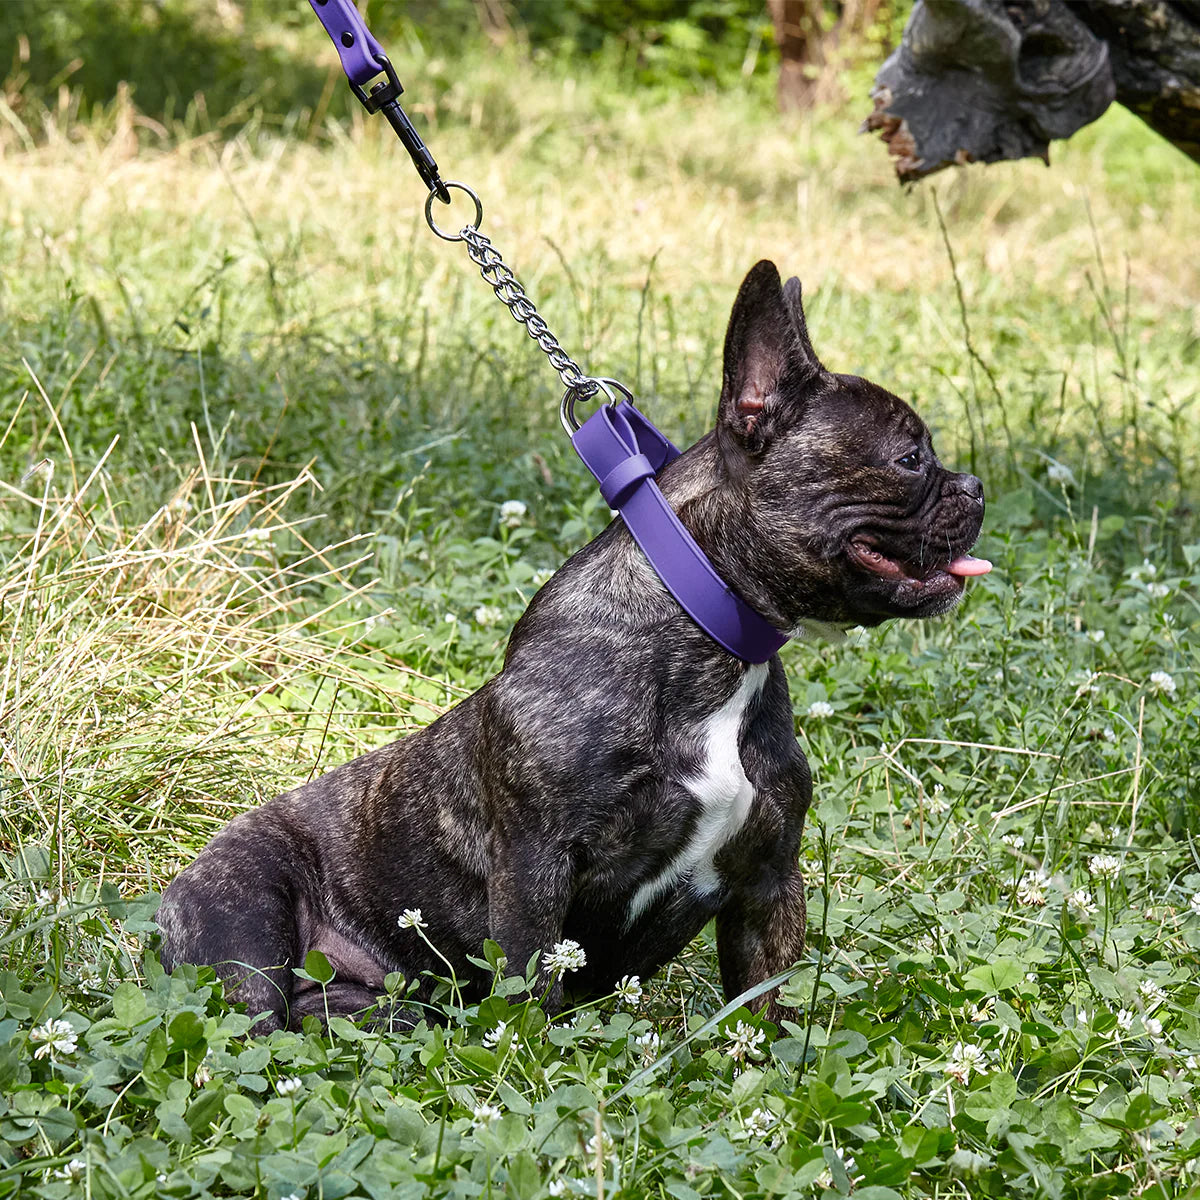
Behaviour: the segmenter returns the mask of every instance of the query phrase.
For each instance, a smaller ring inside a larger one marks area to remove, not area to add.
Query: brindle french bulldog
[[[780,658],[750,666],[716,644],[683,613],[618,519],[568,561],[537,594],[513,631],[501,673],[433,724],[234,819],[168,888],[158,915],[164,964],[213,964],[264,1029],[298,1025],[306,1014],[358,1014],[379,1001],[389,971],[413,978],[445,968],[414,929],[397,924],[405,910],[421,909],[428,937],[470,987],[489,982],[468,960],[492,937],[517,969],[566,938],[582,945],[587,964],[569,977],[572,994],[604,994],[624,975],[652,976],[714,917],[723,987],[730,997],[796,962],[803,949],[807,908],[797,852],[812,789]],[[965,577],[986,573],[988,564],[967,554],[980,532],[984,505],[981,481],[941,466],[924,423],[902,400],[865,379],[827,372],[810,346],[796,278],[783,287],[774,264],[760,261],[742,283],[728,327],[716,428],[662,471],[660,488],[723,579],[782,632],[943,614],[961,598]],[[322,950],[337,973],[325,991],[292,973],[311,949]],[[547,971],[548,1008],[562,1004],[563,977]]]

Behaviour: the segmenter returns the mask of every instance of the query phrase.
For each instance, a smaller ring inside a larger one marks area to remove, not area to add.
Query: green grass
[[[653,420],[685,442],[713,419],[725,318],[741,274],[763,255],[804,279],[813,341],[831,369],[864,373],[912,399],[935,427],[942,458],[983,476],[991,502],[980,551],[998,564],[952,618],[784,652],[818,797],[803,847],[810,886],[810,955],[788,988],[797,1017],[735,1059],[748,1008],[724,1013],[708,934],[631,1003],[614,1001],[547,1021],[522,980],[413,1033],[367,1034],[337,1020],[329,1033],[249,1039],[205,970],[164,978],[150,948],[152,894],[235,812],[427,721],[497,669],[508,629],[542,578],[607,519],[557,426],[558,382],[465,259],[423,228],[420,187],[386,129],[254,110],[231,137],[190,113],[158,130],[120,100],[87,114],[11,107],[0,137],[0,641],[0,1196],[546,1196],[552,1179],[575,1194],[635,1197],[1186,1195],[1200,1176],[1199,890],[1200,730],[1196,700],[1200,534],[1196,519],[1200,175],[1129,116],[1115,111],[1040,163],[973,169],[902,192],[879,145],[852,133],[865,105],[783,122],[757,80],[738,94],[640,97],[609,72],[467,49],[439,60],[412,46],[400,71],[445,172],[481,192],[489,232],[572,355],[635,388]],[[39,1058],[32,1030],[68,1021],[76,1046]],[[529,505],[519,529],[498,520],[505,499]]]

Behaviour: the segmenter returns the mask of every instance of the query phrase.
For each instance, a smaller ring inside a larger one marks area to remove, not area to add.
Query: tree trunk
[[[781,56],[781,63],[778,84],[778,101],[781,111],[807,109],[814,101],[821,72],[825,59],[823,48],[823,32],[821,28],[822,0],[768,0],[768,6]]]

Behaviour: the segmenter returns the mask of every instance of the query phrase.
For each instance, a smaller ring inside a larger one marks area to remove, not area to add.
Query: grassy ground
[[[496,670],[507,630],[546,573],[606,519],[560,434],[554,378],[460,251],[424,230],[420,187],[387,130],[291,113],[221,133],[194,111],[172,128],[142,121],[126,100],[89,115],[6,113],[0,137],[0,637],[9,651],[0,670],[0,1196],[316,1196],[621,1194],[625,1196],[1185,1195],[1198,1176],[1200,864],[1196,851],[1200,742],[1195,696],[1200,546],[1195,514],[1200,374],[1200,174],[1119,111],[1039,163],[970,170],[905,194],[850,109],[782,122],[764,94],[638,97],[613,76],[475,51],[437,61],[413,46],[401,72],[446,174],[480,191],[490,233],[573,356],[633,386],[658,424],[685,441],[712,421],[724,324],[737,281],[763,255],[805,279],[810,329],[823,360],[909,395],[934,426],[943,459],[982,475],[991,501],[981,550],[998,564],[953,618],[784,652],[818,797],[807,841],[812,955],[790,986],[798,1017],[758,1044],[749,1011],[723,1012],[708,937],[632,999],[546,1021],[519,981],[440,1026],[385,1037],[352,1029],[247,1042],[204,971],[165,979],[147,950],[153,893],[234,812],[426,721]],[[529,506],[519,528],[498,521],[506,499]]]

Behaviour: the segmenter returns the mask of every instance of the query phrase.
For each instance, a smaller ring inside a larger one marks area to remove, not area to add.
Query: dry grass
[[[356,649],[365,620],[346,611],[364,592],[348,576],[368,556],[361,538],[344,545],[314,546],[305,531],[312,518],[292,519],[288,509],[317,486],[309,470],[277,486],[226,475],[200,459],[167,503],[133,527],[127,523],[128,498],[107,472],[117,439],[83,479],[44,460],[16,484],[0,482],[0,519],[7,528],[27,527],[0,544],[0,611],[8,654],[0,671],[0,751],[6,778],[0,844],[8,852],[33,843],[50,850],[60,890],[66,875],[140,877],[143,884],[170,876],[181,848],[204,838],[238,810],[341,760],[401,734],[435,710],[430,688],[403,664]]]

